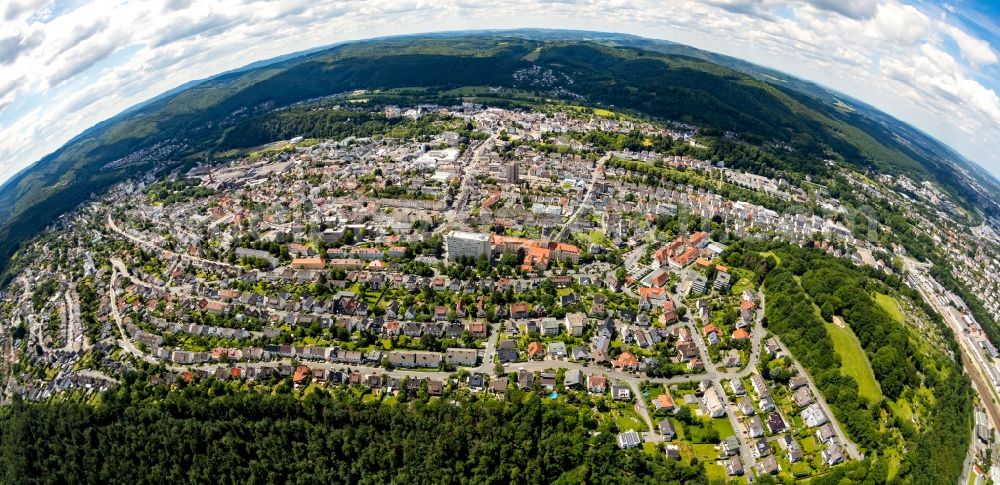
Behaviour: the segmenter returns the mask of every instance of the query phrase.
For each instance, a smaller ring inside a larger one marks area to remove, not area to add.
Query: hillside
[[[465,86],[500,86],[597,105],[609,106],[703,127],[706,135],[722,138],[726,132],[738,134],[740,141],[777,147],[782,170],[813,174],[823,170],[821,159],[833,157],[853,165],[939,181],[971,205],[985,205],[988,191],[973,194],[966,179],[949,168],[944,147],[909,127],[909,133],[861,110],[845,113],[814,92],[777,86],[745,72],[702,58],[670,52],[659,43],[659,52],[632,37],[573,32],[519,31],[392,38],[345,44],[227,73],[155,100],[94,127],[0,187],[0,258],[4,267],[21,242],[82,201],[120,181],[159,162],[170,161],[170,166],[200,162],[224,148],[221,143],[228,130],[244,121],[294,103],[360,89],[429,88],[426,99],[437,100],[443,90]]]

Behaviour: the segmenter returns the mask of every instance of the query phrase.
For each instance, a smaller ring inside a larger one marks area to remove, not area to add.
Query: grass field
[[[766,252],[761,252],[760,255],[761,256],[765,258],[769,256],[773,257],[780,266],[782,259],[772,251],[768,251]]]
[[[641,419],[633,412],[631,410],[615,409],[611,413],[615,423],[619,429],[623,431],[628,430],[643,431],[647,430]]]
[[[753,281],[752,283],[753,273],[749,271],[740,269],[731,269],[734,278],[737,278],[736,283],[732,286],[731,293],[735,295],[740,295],[745,289],[753,290]]]
[[[892,297],[888,295],[880,293],[875,293],[875,300],[877,304],[899,323],[902,324],[906,321],[901,309],[897,301]]]
[[[589,242],[601,244],[609,247],[612,243],[601,230],[592,230],[588,235]]]
[[[712,420],[713,426],[719,434],[720,438],[724,439],[735,434],[732,424],[728,418],[717,418]]]
[[[661,453],[656,443],[651,442],[647,442],[642,445],[644,452],[653,456],[658,455]]]
[[[710,462],[705,464],[706,475],[709,481],[719,482],[721,483],[726,481],[728,476],[726,469],[723,466]]]
[[[711,463],[719,456],[719,452],[715,448],[715,444],[693,444],[690,445],[693,456],[697,457],[700,462]]]
[[[858,339],[848,327],[841,327],[831,323],[824,323],[830,336],[837,354],[841,357],[843,373],[854,378],[859,384],[859,395],[874,403],[883,400],[883,395],[872,371],[870,363]]]
[[[819,447],[814,437],[811,435],[808,437],[800,440],[800,444],[804,452],[808,454],[813,453],[819,449]]]

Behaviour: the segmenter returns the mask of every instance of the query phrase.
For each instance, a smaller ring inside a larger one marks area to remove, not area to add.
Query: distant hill
[[[837,156],[857,166],[939,181],[971,206],[992,212],[999,187],[991,191],[975,184],[976,177],[998,187],[993,178],[929,136],[866,105],[823,88],[753,64],[672,43],[624,35],[574,31],[520,30],[431,34],[347,43],[272,59],[172,90],[90,129],[0,186],[0,268],[22,243],[62,213],[161,159],[189,165],[222,151],[224,140],[240,139],[229,133],[290,104],[360,89],[426,88],[428,99],[442,99],[440,92],[464,86],[500,86],[580,100],[585,104],[609,106],[700,126],[719,136],[731,131],[747,142],[785,146],[794,155],[783,169],[808,173],[821,168],[820,157]]]

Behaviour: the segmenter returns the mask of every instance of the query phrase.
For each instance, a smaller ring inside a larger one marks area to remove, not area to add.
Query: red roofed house
[[[638,359],[635,355],[630,352],[625,351],[621,354],[618,359],[614,360],[614,366],[620,368],[628,370],[633,370],[638,368],[639,363]]]
[[[320,258],[294,258],[291,263],[291,267],[295,269],[302,269],[319,270],[323,269],[325,265],[324,261]]]
[[[537,341],[534,341],[529,344],[527,349],[528,357],[532,359],[540,359],[544,357],[545,353],[544,348],[541,343]]]
[[[661,316],[661,322],[668,325],[673,323],[677,321],[677,317],[676,310],[673,300],[667,300],[664,304],[663,309],[663,313]]]
[[[653,402],[654,406],[657,410],[661,410],[674,411],[675,407],[674,402],[672,398],[669,394],[660,394]]]
[[[299,365],[295,370],[293,377],[293,383],[297,386],[301,385],[305,383],[306,379],[312,375],[310,368],[304,365]]]

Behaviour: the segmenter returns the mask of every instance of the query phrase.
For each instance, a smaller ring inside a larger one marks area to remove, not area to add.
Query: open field
[[[836,351],[841,358],[843,373],[854,378],[859,384],[859,395],[873,402],[881,401],[883,397],[881,390],[875,378],[869,361],[859,341],[850,328],[837,326],[831,323],[824,323],[830,336]]]
[[[888,295],[880,293],[875,293],[874,298],[877,304],[899,323],[902,324],[906,321],[901,309],[897,301],[892,297]]]

